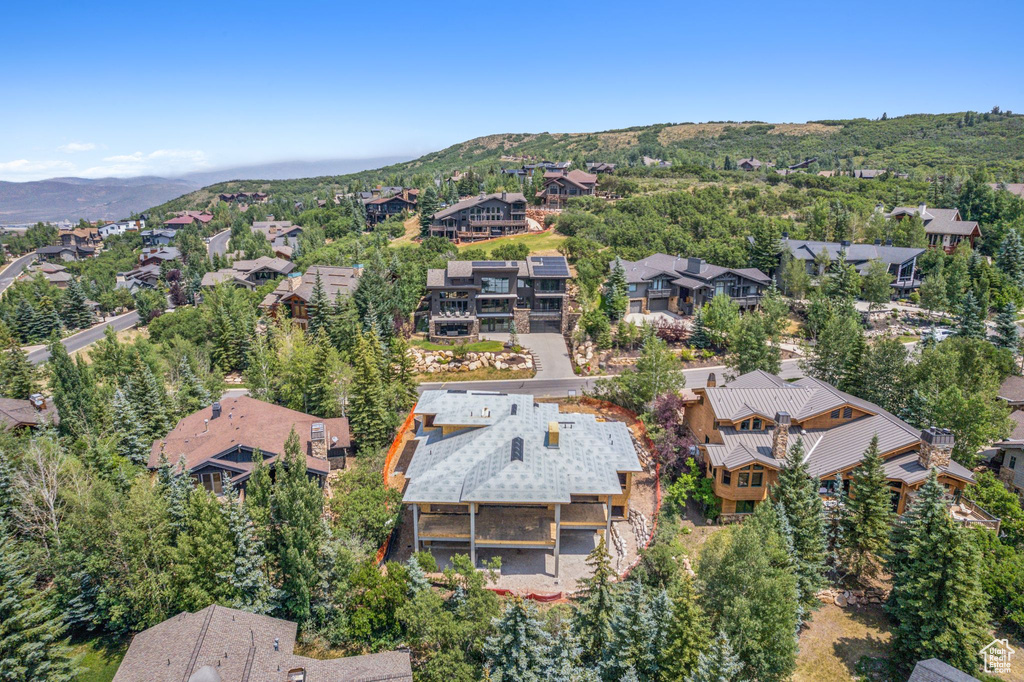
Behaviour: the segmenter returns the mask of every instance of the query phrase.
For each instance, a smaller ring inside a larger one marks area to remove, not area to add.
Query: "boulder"
[[[834,600],[834,604],[840,607],[846,607],[848,602],[844,595],[840,594],[835,596]]]

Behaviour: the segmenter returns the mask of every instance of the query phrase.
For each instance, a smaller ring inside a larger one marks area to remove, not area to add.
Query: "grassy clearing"
[[[76,678],[76,682],[111,682],[127,650],[128,641],[114,638],[94,637],[90,639],[73,642],[73,652],[76,657],[80,657],[79,662],[80,671]]]
[[[431,374],[421,374],[414,377],[416,383],[431,383],[477,381],[519,380],[533,378],[535,374],[535,370],[499,370],[492,367],[463,372],[442,372]]]
[[[813,612],[807,628],[800,635],[797,668],[793,678],[795,682],[850,682],[863,678],[858,664],[864,658],[863,665],[872,663],[867,659],[880,659],[888,657],[890,636],[887,618],[881,608],[877,606],[844,609],[829,603]]]
[[[415,214],[407,219],[404,223],[405,231],[404,235],[393,240],[391,244],[395,246],[414,244],[414,240],[420,236],[420,231],[419,214]]]
[[[463,346],[467,352],[500,352],[504,349],[504,345],[501,341],[488,340],[466,344]],[[456,344],[441,344],[423,340],[416,340],[411,342],[411,345],[424,350],[435,351],[450,350],[454,350]]]
[[[533,255],[558,255],[557,248],[567,237],[550,230],[545,232],[501,237],[485,242],[472,242],[463,244],[458,247],[461,252],[467,249],[482,249],[489,255],[496,247],[509,243],[522,243],[527,245]]]

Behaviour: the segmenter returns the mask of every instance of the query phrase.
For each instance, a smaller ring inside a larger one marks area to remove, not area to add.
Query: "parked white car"
[[[940,343],[954,334],[954,331],[945,327],[933,327],[930,329],[925,331],[922,335],[922,340],[929,338],[934,339],[936,343]]]

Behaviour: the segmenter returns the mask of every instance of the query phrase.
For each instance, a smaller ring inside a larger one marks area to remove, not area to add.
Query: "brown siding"
[[[710,437],[708,442],[720,444],[723,442],[720,433],[712,427],[715,419],[713,411],[706,399],[702,394],[701,402],[692,404],[687,407],[684,414],[684,420],[701,445],[705,442],[705,436]]]
[[[826,429],[835,427],[861,417],[868,416],[870,413],[849,405],[839,406],[839,418],[835,419],[830,418],[831,410],[824,413],[803,421],[799,423],[799,427],[806,429]],[[852,413],[850,418],[843,418],[843,411],[845,407],[852,407]]]

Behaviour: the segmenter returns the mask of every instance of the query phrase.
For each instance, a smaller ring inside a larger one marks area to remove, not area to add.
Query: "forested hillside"
[[[573,161],[576,168],[589,160],[641,167],[644,156],[672,161],[673,169],[643,172],[678,175],[723,169],[738,159],[753,156],[780,169],[809,158],[819,158],[812,169],[833,170],[876,168],[905,172],[916,180],[980,165],[988,168],[996,179],[1018,180],[1024,172],[1024,116],[994,109],[986,113],[918,114],[892,118],[813,121],[801,124],[774,124],[755,122],[668,123],[591,133],[499,134],[476,138],[410,161],[354,174],[281,181],[236,181],[212,185],[152,209],[156,212],[206,206],[221,192],[263,190],[279,198],[326,197],[350,187],[366,187],[378,184],[421,186],[433,179],[472,168],[486,175],[523,164],[522,158]]]

